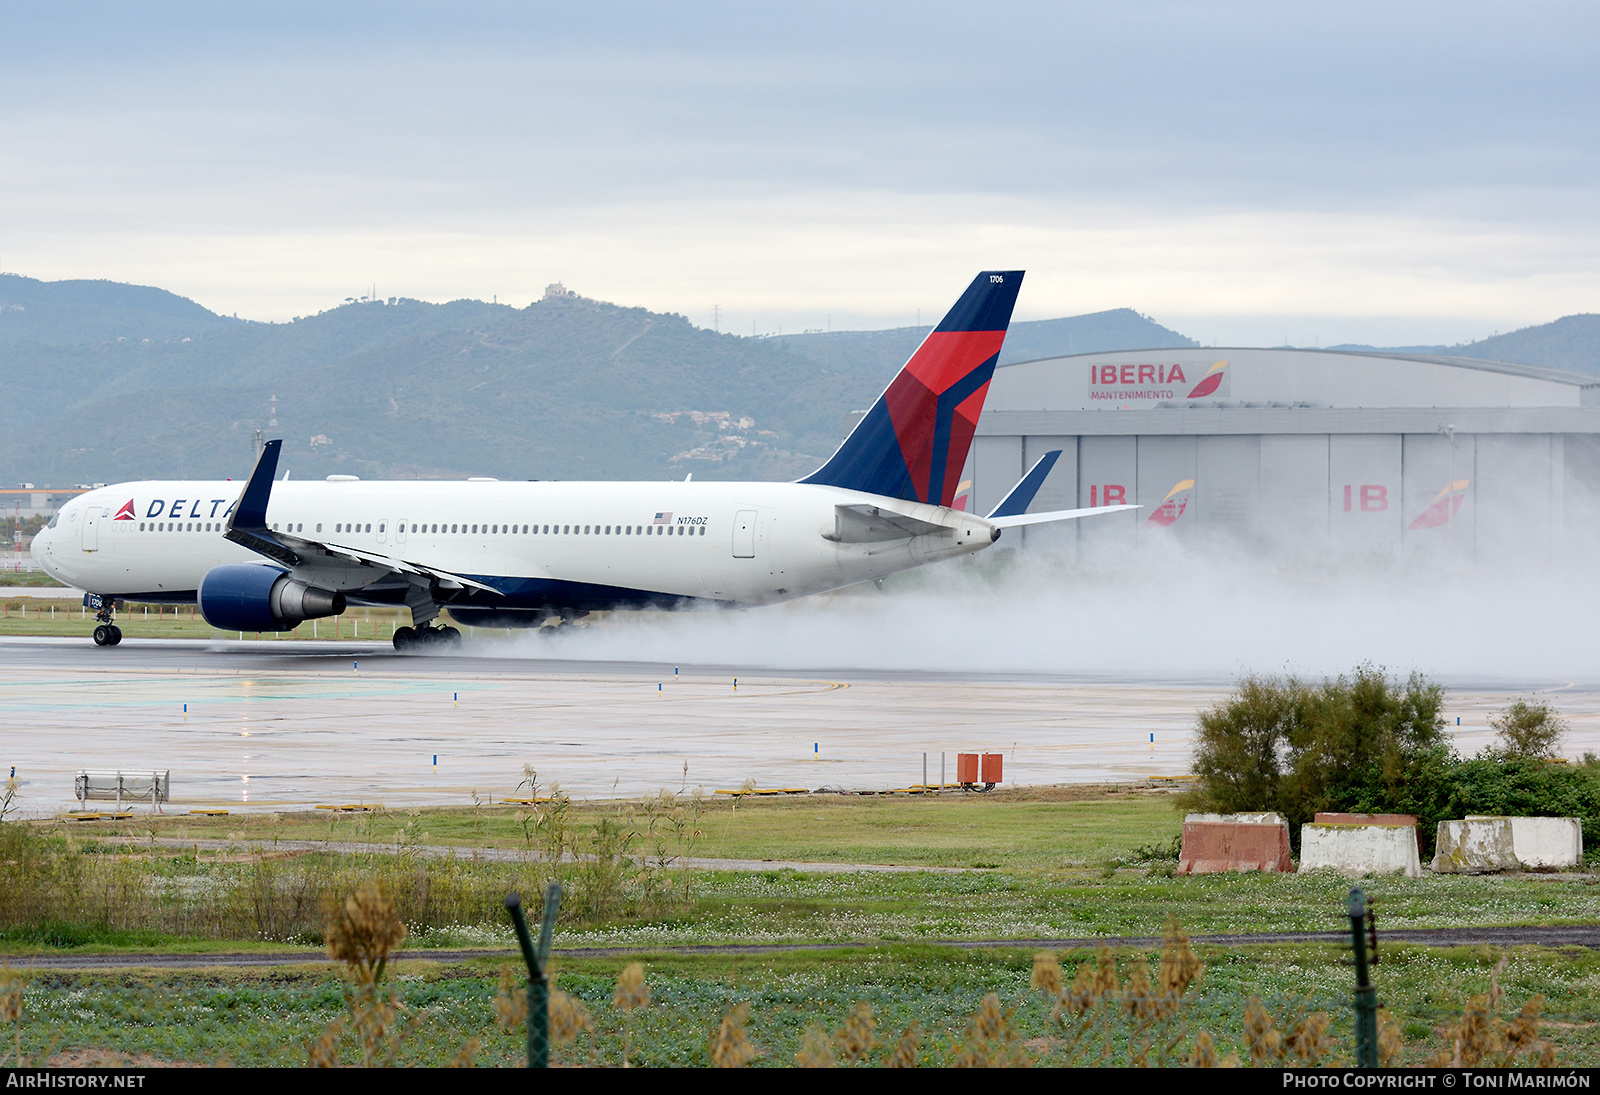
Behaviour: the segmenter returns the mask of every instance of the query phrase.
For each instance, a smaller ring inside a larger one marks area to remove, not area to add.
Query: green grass
[[[691,901],[590,901],[565,937],[583,943],[634,945],[785,941],[1158,935],[1169,912],[1196,933],[1336,930],[1350,881],[1328,874],[1174,876],[1172,861],[1138,861],[1133,849],[1168,839],[1180,826],[1169,796],[1126,793],[1084,800],[1093,789],[1065,788],[934,799],[829,797],[707,804],[697,856],[752,859],[854,861],[952,866],[998,862],[1000,868],[944,873],[806,873],[788,869],[691,871]],[[281,887],[301,878],[344,879],[390,870],[394,855],[302,855],[251,866],[249,852],[190,854],[181,849],[141,846],[150,833],[185,838],[388,842],[402,826],[412,842],[521,848],[523,832],[510,808],[410,811],[349,817],[305,814],[152,819],[116,830],[43,824],[42,831],[69,832],[84,850],[139,851],[162,892],[213,901],[267,872]],[[1394,876],[1364,880],[1384,928],[1580,923],[1600,920],[1600,889],[1584,876],[1426,876],[1412,881]],[[536,888],[526,864],[457,862],[397,875],[432,892],[411,923],[420,943],[434,947],[512,944],[494,895],[509,887]],[[573,830],[585,835],[599,818],[615,818],[624,804],[575,804]],[[266,937],[287,940],[312,928],[303,914],[296,929]],[[567,879],[576,899],[588,899],[585,878]],[[657,884],[679,888],[682,876],[669,869]]]
[[[54,598],[8,598],[0,604],[0,636],[89,636],[95,625],[94,613],[85,613],[79,602]],[[118,613],[115,620],[126,638],[179,638],[198,639],[237,638],[239,633],[219,631],[202,619],[194,605],[170,606],[134,605]],[[408,622],[409,614],[390,609],[353,609],[341,618],[318,621],[315,627],[309,622],[288,633],[245,633],[248,639],[351,640],[353,626],[362,640],[377,638],[388,641],[396,625]]]
[[[1083,786],[935,796],[825,796],[744,798],[737,806],[723,795],[704,800],[692,855],[715,858],[874,863],[950,867],[995,866],[1015,869],[1095,864],[1127,855],[1139,845],[1168,842],[1182,827],[1172,796],[1104,786]],[[398,827],[410,826],[414,840],[437,845],[520,848],[527,842],[515,806],[491,805],[481,809],[435,808],[363,815],[334,815],[316,811],[207,818],[193,816],[147,819],[83,831],[96,836],[113,832],[137,838],[154,834],[184,839],[390,840]],[[614,818],[630,809],[626,802],[573,803],[574,824],[587,833],[600,818]]]
[[[716,956],[652,956],[644,959],[653,1002],[634,1015],[633,1064],[702,1065],[714,1025],[738,1002],[750,1004],[749,1033],[764,1066],[791,1064],[805,1028],[816,1023],[836,1031],[856,1000],[872,1004],[880,1042],[891,1042],[912,1022],[922,1028],[927,1064],[946,1059],[984,993],[998,993],[1037,1064],[1065,1063],[1047,1038],[1054,1032],[1047,1001],[1028,991],[1031,954],[1015,949],[967,952],[925,946],[889,945],[871,951],[773,955],[757,960]],[[84,1046],[205,1064],[290,1065],[305,1063],[307,1045],[343,1008],[341,984],[324,969],[294,968],[150,975],[40,973],[32,979],[25,998],[24,1053],[32,1057]],[[1257,994],[1282,1014],[1325,1009],[1333,1020],[1333,1060],[1350,1058],[1349,973],[1336,947],[1276,946],[1224,951],[1198,948],[1206,967],[1191,994],[1189,1031],[1209,1030],[1225,1050],[1238,1049],[1243,1003]],[[475,962],[446,967],[399,963],[394,981],[419,1024],[400,1056],[407,1063],[444,1063],[471,1037],[483,1040],[478,1064],[520,1064],[521,1031],[503,1032],[494,1025],[499,970],[518,969],[510,962]],[[1414,1062],[1432,1048],[1436,1029],[1453,1020],[1469,995],[1485,991],[1498,954],[1478,949],[1431,950],[1397,947],[1387,952],[1377,978],[1385,1003],[1407,1029]],[[1545,1035],[1556,1039],[1564,1067],[1600,1062],[1600,956],[1525,948],[1515,951],[1500,979],[1511,1011],[1537,992],[1547,997]],[[625,1021],[609,998],[623,959],[557,959],[557,985],[584,1002],[597,1026],[595,1040],[556,1048],[558,1063],[620,1064]],[[1080,952],[1061,956],[1066,976],[1091,955]],[[1123,954],[1118,973],[1125,979],[1133,961],[1151,959]]]
[[[0,586],[15,587],[31,587],[68,588],[41,570],[25,570],[0,570]]]
[[[1060,1063],[1047,1006],[1027,993],[1030,953],[1014,947],[947,949],[936,941],[1160,935],[1169,913],[1193,933],[1340,929],[1349,880],[1324,874],[1172,876],[1171,861],[1135,861],[1133,848],[1162,843],[1180,824],[1169,796],[1066,787],[962,797],[754,799],[707,804],[696,854],[742,858],[871,860],[959,866],[994,855],[1002,868],[939,872],[816,874],[786,869],[693,871],[687,904],[669,896],[681,877],[669,870],[654,883],[577,866],[563,877],[573,915],[556,932],[559,984],[584,1000],[598,1024],[593,1061],[619,1063],[624,1023],[608,1001],[623,958],[573,958],[572,948],[618,945],[644,957],[655,1002],[636,1019],[635,1063],[703,1064],[710,1030],[735,1002],[751,1003],[750,1031],[765,1064],[791,1063],[808,1024],[837,1028],[856,999],[872,1003],[883,1038],[919,1022],[932,1060],[944,1059],[985,992],[998,992],[1041,1063]],[[410,928],[409,949],[515,946],[499,899],[509,887],[538,892],[536,864],[421,860],[408,850],[363,854],[187,851],[148,845],[148,836],[385,841],[403,826],[410,842],[519,846],[523,838],[511,807],[334,817],[318,814],[148,819],[116,829],[31,822],[6,870],[14,901],[18,877],[60,887],[76,876],[92,883],[74,900],[31,906],[52,915],[18,915],[0,935],[7,953],[252,950],[319,944],[318,892],[344,889],[363,876],[393,878]],[[27,1053],[91,1046],[174,1061],[302,1064],[308,1044],[342,1008],[342,990],[324,966],[264,970],[36,975],[28,991]],[[1335,1054],[1349,1057],[1348,968],[1337,945],[1200,947],[1208,968],[1195,993],[1191,1030],[1206,1029],[1237,1048],[1243,1002],[1257,993],[1281,1011],[1326,1009],[1334,1019]],[[1584,876],[1366,878],[1380,928],[1594,922],[1600,918],[1600,889]],[[471,1037],[483,1040],[480,1064],[517,1064],[521,1039],[492,1025],[500,959],[448,964],[400,963],[397,983],[420,1022],[403,1059],[443,1064]],[[1484,991],[1499,953],[1489,948],[1430,949],[1385,943],[1378,978],[1383,999],[1402,1022],[1418,1059],[1470,995]],[[1542,992],[1564,1064],[1600,1064],[1600,954],[1515,947],[1501,981],[1511,1008]],[[682,945],[786,942],[860,943],[856,948],[737,957],[683,953]],[[305,893],[298,919],[277,914],[277,931],[250,928],[252,909],[267,894]],[[625,818],[629,805],[574,803],[572,828],[583,837],[599,820]],[[117,920],[114,892],[148,907]],[[570,1064],[590,1060],[588,1043],[559,1051]],[[1085,954],[1064,956],[1068,976]]]

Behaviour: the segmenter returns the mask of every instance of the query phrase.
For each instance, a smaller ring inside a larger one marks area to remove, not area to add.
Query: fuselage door
[[[406,543],[408,523],[407,519],[401,518],[396,522],[395,537],[395,542],[397,545]]]
[[[734,525],[732,553],[734,558],[755,558],[755,549],[757,510],[742,510],[737,513]]]
[[[100,522],[107,511],[97,507],[89,507],[85,513],[85,522],[83,527],[81,544],[84,551],[93,552],[98,550],[98,534]]]

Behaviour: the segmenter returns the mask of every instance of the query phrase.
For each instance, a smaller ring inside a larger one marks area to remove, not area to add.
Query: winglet
[[[266,529],[266,513],[282,443],[281,439],[267,441],[237,505],[227,521],[227,529],[231,531],[235,528],[257,530]]]
[[[1061,455],[1061,450],[1051,450],[1042,456],[988,516],[990,520],[1024,514]]]

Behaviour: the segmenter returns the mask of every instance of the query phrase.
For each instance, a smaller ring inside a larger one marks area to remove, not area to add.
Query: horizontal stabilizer
[[[1053,450],[1045,453],[1013,488],[994,510],[987,516],[991,519],[1014,516],[1025,513],[1061,455],[1061,450]]]
[[[1084,517],[1140,509],[1139,505],[1118,505],[1114,506],[1095,507],[1030,514],[1023,514],[989,519],[991,524],[1001,529],[1077,519]]]

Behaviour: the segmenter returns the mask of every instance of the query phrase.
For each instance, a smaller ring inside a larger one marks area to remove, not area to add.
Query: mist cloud
[[[1350,560],[1347,567],[1325,559],[1280,566],[1244,555],[1166,546],[1148,546],[1116,563],[1088,567],[1043,550],[936,565],[892,579],[882,592],[870,586],[762,609],[621,613],[596,625],[514,640],[512,650],[531,658],[614,660],[735,667],[1077,675],[1138,680],[1225,682],[1249,672],[1335,675],[1368,661],[1402,674],[1416,669],[1438,679],[1524,687],[1597,678],[1592,651],[1600,647],[1600,579],[1580,567],[1458,568],[1421,561],[1374,569],[1368,560]]]

